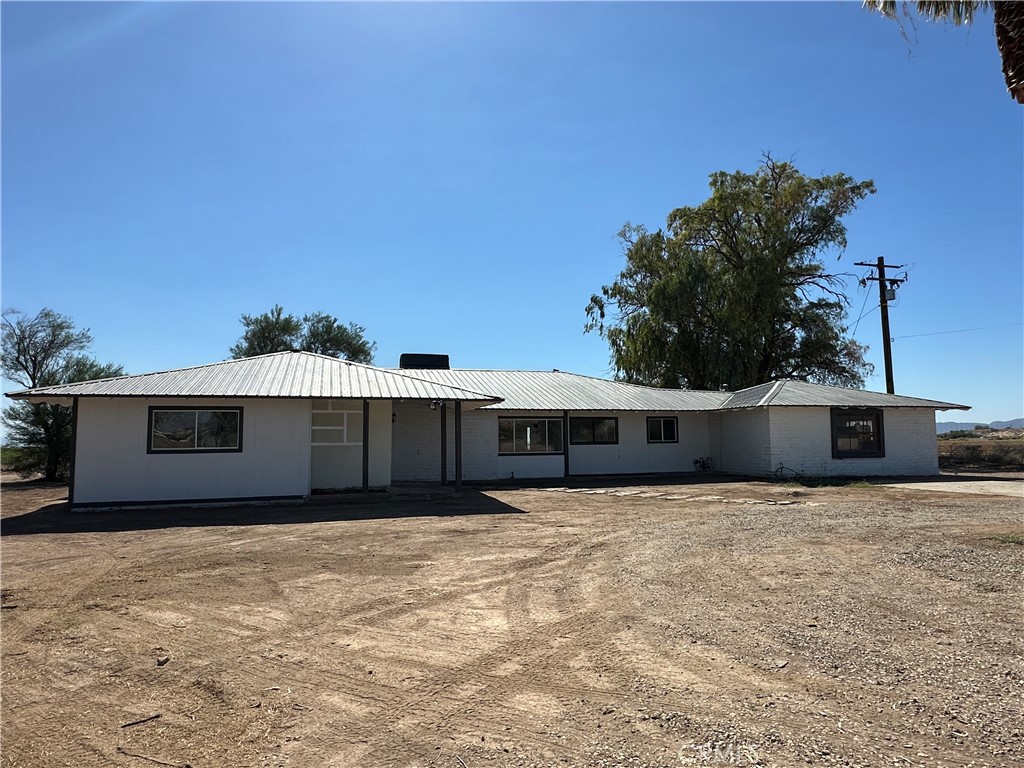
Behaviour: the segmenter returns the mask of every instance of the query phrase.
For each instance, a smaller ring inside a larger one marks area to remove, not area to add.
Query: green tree
[[[846,305],[842,275],[828,273],[820,259],[825,253],[846,248],[846,230],[841,219],[876,188],[871,180],[859,182],[844,174],[813,178],[802,175],[793,165],[766,157],[755,174],[717,172],[710,176],[711,197],[699,206],[678,208],[669,214],[666,229],[653,232],[627,223],[619,233],[627,265],[615,281],[590,298],[585,331],[597,331],[609,341],[612,363],[619,378],[646,385],[700,389],[742,388],[777,378],[792,377],[845,386],[861,386],[873,367],[864,361],[865,348],[843,334]]]
[[[1018,1],[980,0],[917,0],[912,4],[920,16],[930,21],[950,21],[956,26],[973,24],[977,13],[993,10],[996,43],[1001,56],[1003,73],[1008,92],[1019,103],[1024,104],[1024,4]],[[899,21],[896,0],[864,0],[863,7],[876,11],[891,19]],[[910,9],[911,3],[904,0],[899,4],[905,17],[911,18]]]
[[[304,331],[301,343],[301,349],[312,352],[341,358],[362,363],[372,363],[376,344],[367,340],[364,335],[366,329],[354,323],[343,325],[336,318],[323,313],[314,313],[303,318]]]
[[[368,364],[372,362],[376,343],[365,339],[365,328],[353,323],[343,324],[334,317],[321,312],[305,315],[301,320],[290,314],[285,315],[281,306],[275,305],[271,311],[257,316],[243,315],[241,321],[245,329],[241,339],[229,350],[233,358],[241,358],[284,351],[299,350],[313,352]]]
[[[303,330],[302,323],[292,315],[284,315],[281,305],[275,305],[270,312],[258,316],[242,315],[241,322],[245,329],[241,338],[230,350],[232,358],[242,358],[297,349]]]
[[[125,372],[119,365],[101,364],[84,353],[93,341],[88,329],[76,330],[73,320],[44,307],[35,317],[13,309],[2,312],[2,369],[4,377],[27,388],[43,387],[121,375]],[[25,477],[40,473],[48,480],[67,479],[71,452],[71,411],[64,406],[18,402],[4,408],[2,417],[7,445],[16,449],[4,463]]]

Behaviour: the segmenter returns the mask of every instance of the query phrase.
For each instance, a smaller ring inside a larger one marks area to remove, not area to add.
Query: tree
[[[353,323],[344,326],[334,317],[321,313],[314,313],[303,318],[305,331],[301,344],[303,350],[336,357],[363,363],[372,363],[376,344],[370,342],[364,337],[365,329]]]
[[[916,0],[914,5],[918,14],[931,21],[950,21],[956,26],[973,24],[976,13],[993,10],[996,41],[1001,57],[1003,73],[1008,92],[1019,103],[1024,104],[1024,3],[994,0]],[[863,6],[898,21],[896,0],[864,0]],[[910,17],[909,2],[905,0],[900,3],[904,16]]]
[[[302,323],[292,315],[284,315],[281,305],[275,305],[270,312],[258,316],[242,315],[241,322],[245,328],[243,335],[230,351],[233,358],[240,358],[285,351],[297,349],[303,330]]]
[[[699,206],[678,208],[668,215],[666,229],[653,232],[627,223],[619,233],[627,264],[616,281],[590,298],[585,331],[597,331],[609,341],[612,365],[621,379],[646,385],[700,389],[743,388],[778,378],[794,377],[843,386],[861,386],[873,367],[863,359],[866,348],[844,335],[846,300],[842,275],[827,273],[819,257],[831,250],[843,251],[847,241],[842,218],[876,188],[871,180],[859,182],[844,174],[812,178],[802,175],[791,163],[777,162],[767,154],[755,174],[717,172],[710,176],[711,197]]]
[[[332,356],[367,364],[372,363],[376,343],[368,341],[364,335],[366,329],[354,323],[343,325],[335,317],[319,312],[307,315],[300,320],[291,314],[285,315],[281,306],[275,305],[270,312],[255,316],[243,315],[241,321],[245,329],[242,338],[229,350],[233,358],[240,358],[283,351],[302,350]]]
[[[4,377],[27,388],[43,387],[121,375],[125,372],[119,365],[101,364],[84,353],[93,341],[88,329],[76,330],[73,320],[44,307],[35,317],[13,309],[4,311],[2,317],[2,369]],[[46,480],[66,479],[69,471],[71,450],[71,411],[63,406],[18,402],[4,408],[2,420],[5,428],[7,445],[17,449],[4,459],[10,467],[24,476],[42,473]]]

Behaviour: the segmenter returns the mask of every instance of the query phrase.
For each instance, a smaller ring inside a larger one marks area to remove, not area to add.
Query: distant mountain
[[[956,430],[973,430],[980,422],[937,422],[936,426],[937,434],[942,434]],[[1007,421],[998,421],[990,422],[987,426],[993,429],[1003,429],[1012,428],[1019,429],[1024,428],[1024,418],[1020,418]]]

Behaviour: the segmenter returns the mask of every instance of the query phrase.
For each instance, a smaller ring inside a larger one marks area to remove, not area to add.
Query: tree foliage
[[[306,315],[301,319],[289,314],[284,314],[281,305],[276,305],[268,312],[257,316],[243,315],[241,321],[245,329],[241,338],[230,350],[232,357],[241,358],[277,352],[297,350],[308,351],[363,363],[372,363],[376,343],[365,339],[365,329],[355,323],[343,324],[335,317],[319,312]]]
[[[718,172],[710,176],[711,197],[699,206],[678,208],[668,215],[666,229],[653,232],[627,223],[619,233],[627,263],[615,282],[602,288],[587,305],[587,331],[597,331],[608,340],[616,374],[625,380],[655,386],[701,389],[737,389],[779,378],[792,377],[845,386],[860,386],[872,368],[864,359],[865,348],[846,336],[843,324],[847,304],[842,275],[827,272],[821,259],[827,252],[846,248],[846,229],[841,219],[875,189],[872,180],[858,182],[843,173],[811,179],[789,164],[766,157],[756,173]]]
[[[2,368],[4,377],[27,388],[44,387],[121,375],[125,372],[121,366],[101,363],[84,353],[93,341],[88,329],[77,330],[73,321],[68,317],[45,308],[33,317],[14,309],[4,311],[2,318]],[[70,464],[72,415],[70,409],[63,406],[17,402],[4,408],[2,417],[7,445],[18,449],[5,456],[5,463],[24,477],[40,473],[48,480],[67,479]]]
[[[1024,104],[1024,4],[1016,0],[914,0],[913,5],[918,15],[932,21],[950,21],[956,26],[973,24],[977,13],[993,11],[996,42],[1001,58],[1004,77],[1008,92],[1019,103]],[[901,6],[903,16],[911,20],[910,8],[911,3],[905,0],[899,3],[894,0],[863,0],[862,6],[897,21],[906,38],[906,33],[897,13],[897,8]]]

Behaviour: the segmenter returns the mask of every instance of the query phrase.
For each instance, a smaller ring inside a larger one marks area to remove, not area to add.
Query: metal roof
[[[797,380],[779,380],[734,392],[724,403],[721,409],[733,409],[776,406],[875,407],[906,407],[945,410],[955,409],[968,410],[969,406],[925,399],[816,384]]]
[[[560,371],[477,370],[457,369],[396,369],[419,378],[447,385],[494,393],[502,398],[502,402],[484,407],[488,410],[575,411],[704,411],[717,409],[729,397],[729,393],[652,388]]]
[[[969,406],[910,397],[834,387],[794,380],[775,381],[732,393],[653,388],[558,371],[524,371],[444,369],[385,369],[307,352],[283,352],[180,369],[67,384],[8,393],[12,399],[69,404],[72,397],[326,398],[438,400],[457,401],[492,410],[617,412],[622,411],[661,412],[706,411],[775,406],[872,407],[913,407],[940,410],[969,409]]]
[[[265,355],[167,371],[96,380],[7,393],[13,399],[46,400],[65,400],[74,397],[216,397],[402,399],[447,400],[486,404],[497,401],[501,397],[425,380],[412,374],[370,366],[307,352],[279,352]]]

